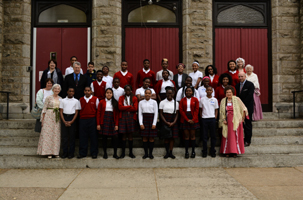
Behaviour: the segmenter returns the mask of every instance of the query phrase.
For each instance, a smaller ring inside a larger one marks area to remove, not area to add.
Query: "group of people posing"
[[[174,75],[172,71],[168,70],[168,58],[161,61],[162,69],[156,73],[150,69],[150,62],[147,58],[143,62],[143,69],[138,72],[135,84],[134,77],[127,69],[128,65],[127,61],[122,61],[121,68],[113,77],[108,76],[109,69],[106,65],[101,70],[95,71],[93,62],[88,63],[87,73],[83,75],[80,63],[74,55],[71,59],[71,67],[67,68],[64,80],[62,73],[56,66],[56,61],[50,59],[48,68],[44,71],[41,80],[41,89],[37,92],[36,103],[42,109],[41,117],[37,122],[35,128],[37,132],[41,132],[37,151],[38,155],[46,155],[50,158],[59,157],[60,145],[63,151],[62,158],[73,158],[75,154],[75,137],[79,134],[79,154],[77,158],[81,159],[88,155],[88,144],[90,140],[90,155],[94,160],[98,155],[98,135],[102,135],[103,158],[108,159],[107,148],[108,137],[111,137],[114,151],[113,157],[117,159],[125,157],[126,142],[128,141],[129,157],[134,159],[133,148],[133,133],[139,131],[143,141],[144,154],[143,159],[149,158],[153,159],[154,138],[160,134],[164,140],[166,152],[164,158],[176,158],[173,154],[174,139],[179,137],[184,142],[185,152],[185,158],[195,158],[196,136],[196,130],[200,129],[203,146],[202,157],[207,157],[208,153],[207,143],[209,134],[211,139],[210,156],[216,158],[216,140],[217,120],[219,127],[219,132],[222,136],[220,152],[228,157],[234,157],[245,152],[244,146],[250,146],[252,134],[252,120],[258,120],[262,119],[259,84],[257,75],[253,73],[253,66],[245,65],[244,58],[239,58],[235,61],[231,59],[227,64],[227,71],[219,76],[215,67],[209,64],[205,69],[205,77],[199,69],[199,64],[196,60],[192,65],[193,72],[188,75],[184,73],[185,65],[180,63],[176,66],[178,73]],[[119,141],[123,152],[118,157],[117,150]],[[188,150],[191,145],[192,150],[190,155]],[[67,97],[63,100],[60,96]],[[117,138],[120,134],[121,141]]]

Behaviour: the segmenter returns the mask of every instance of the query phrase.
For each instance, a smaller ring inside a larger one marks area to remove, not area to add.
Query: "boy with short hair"
[[[90,84],[91,89],[92,91],[92,95],[96,96],[99,100],[105,99],[105,91],[106,89],[112,87],[109,85],[104,81],[103,80],[103,72],[100,70],[98,70],[97,73],[96,80]]]
[[[63,158],[63,159],[68,157],[70,159],[74,157],[75,145],[75,131],[76,125],[75,121],[77,118],[78,114],[78,110],[80,110],[80,104],[78,100],[74,98],[75,91],[74,88],[69,88],[67,92],[67,97],[61,100],[60,103],[60,114],[62,122],[61,127],[61,134],[62,144],[63,154],[61,158]]]
[[[96,80],[96,70],[94,70],[94,62],[89,62],[88,65],[86,74],[84,76],[88,77],[87,78],[87,85],[90,86],[92,82]]]
[[[74,72],[73,65],[74,62],[77,61],[77,57],[76,56],[72,56],[70,59],[71,66],[66,68],[65,72],[65,76],[66,76],[73,73]],[[83,74],[83,70],[81,69],[80,73]]]
[[[127,61],[123,60],[125,61],[122,61],[121,66],[121,70],[115,73],[113,78],[116,79],[114,78],[119,78],[120,82],[120,87],[124,88],[124,86],[129,85],[131,85],[132,88],[134,88],[134,80],[133,76],[129,71],[128,73],[127,67],[128,69],[128,65]]]
[[[83,158],[87,156],[88,142],[88,138],[90,138],[90,152],[93,159],[96,159],[98,154],[98,137],[96,129],[96,116],[99,102],[98,98],[92,95],[92,93],[91,88],[87,86],[84,91],[85,96],[81,98],[80,99],[80,108],[79,133],[79,156],[76,158],[80,159]]]
[[[112,90],[113,89],[114,97],[118,102],[120,97],[121,96],[125,94],[124,89],[120,87],[120,82],[119,78],[115,78],[113,81],[113,86]]]

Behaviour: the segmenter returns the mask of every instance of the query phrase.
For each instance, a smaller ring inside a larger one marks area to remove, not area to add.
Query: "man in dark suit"
[[[77,61],[76,60],[73,64],[74,73],[70,74],[65,77],[64,85],[63,90],[64,88],[64,96],[65,98],[68,88],[74,88],[75,90],[74,98],[79,99],[84,96],[84,90],[87,85],[87,78],[83,75],[80,73],[81,69],[81,63]]]
[[[246,79],[246,75],[244,72],[240,72],[238,76],[239,78],[240,83],[237,84],[235,88],[236,88],[236,93],[239,98],[240,98],[247,108],[248,110],[249,115],[249,119],[245,118],[245,123],[243,124],[245,137],[244,142],[246,147],[250,146],[251,142],[252,132],[252,118],[254,107],[254,100],[253,96],[254,92],[254,84]]]
[[[176,90],[175,94],[177,94],[177,93],[180,88],[185,86],[185,81],[188,76],[187,74],[183,73],[184,69],[185,69],[185,65],[181,63],[179,63],[176,68],[177,68],[178,72],[178,74],[175,74],[173,78],[174,83],[175,81],[176,86]],[[179,84],[179,80],[181,80],[181,87]]]

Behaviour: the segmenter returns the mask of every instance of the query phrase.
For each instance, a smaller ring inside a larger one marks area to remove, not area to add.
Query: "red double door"
[[[50,59],[50,53],[55,52],[57,56],[57,67],[61,70],[63,75],[65,75],[65,69],[70,66],[70,59],[72,56],[76,56],[81,64],[83,72],[85,73],[87,68],[86,67],[88,59],[88,28],[36,28],[36,43],[35,78],[35,91],[37,92],[40,88],[40,81],[41,73],[48,68],[48,62]]]
[[[176,66],[179,62],[179,28],[125,28],[125,59],[128,63],[128,70],[133,74],[136,80],[137,72],[143,68],[143,59],[150,59],[150,69],[156,72],[162,69],[161,64],[161,60],[167,57],[169,65],[168,69],[174,72],[174,75],[177,71]]]
[[[218,70],[218,74],[220,74],[227,70],[227,65],[228,61],[232,59],[234,60],[239,57],[245,58],[245,64],[251,64],[254,68],[254,72],[258,75],[260,87],[261,95],[260,97],[262,105],[265,107],[270,108],[269,93],[269,76],[271,76],[268,72],[269,67],[268,56],[268,30],[266,29],[232,28],[215,28],[215,65]]]

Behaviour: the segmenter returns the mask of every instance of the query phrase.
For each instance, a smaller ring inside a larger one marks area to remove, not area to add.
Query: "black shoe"
[[[77,158],[80,159],[85,158],[87,156],[78,155]]]
[[[129,157],[133,159],[137,157],[132,153],[129,153]]]
[[[69,154],[68,159],[70,159],[74,158],[74,155],[70,155]]]
[[[211,153],[211,157],[214,158],[216,157],[216,153]]]
[[[144,159],[148,158],[148,155],[146,154],[142,157]]]
[[[119,159],[119,155],[118,157],[115,153],[113,156],[113,158],[118,159]]]
[[[202,153],[202,157],[205,158],[207,157],[207,153]]]
[[[120,154],[122,155],[118,158],[123,159],[125,156],[125,154]]]
[[[188,159],[189,157],[189,153],[187,153],[189,152],[185,153],[185,158]]]
[[[108,157],[107,153],[104,153],[103,158],[105,159],[109,158]]]
[[[251,143],[245,142],[244,146],[247,147],[249,147]]]
[[[164,157],[164,159],[167,159],[169,156],[168,152]]]
[[[191,158],[195,158],[195,152],[192,152],[191,157]]]
[[[149,156],[150,159],[154,159],[154,157],[151,153]]]
[[[169,157],[173,159],[177,158],[172,154],[169,154]]]
[[[69,156],[67,154],[63,154],[61,157],[63,159],[67,158]]]
[[[92,155],[92,159],[96,159],[97,157],[97,155]]]

